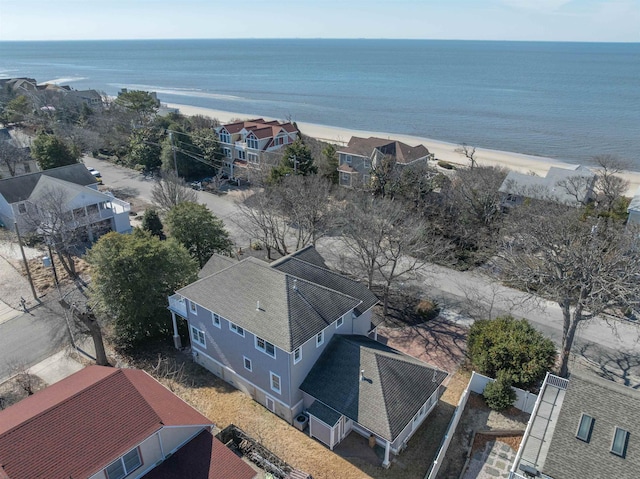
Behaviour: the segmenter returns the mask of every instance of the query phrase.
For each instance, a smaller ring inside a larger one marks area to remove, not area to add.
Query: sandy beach
[[[367,137],[371,136],[394,139],[410,145],[424,144],[437,159],[460,165],[468,165],[468,160],[462,155],[456,151],[459,145],[426,138],[407,135],[349,129],[303,122],[296,123],[303,134],[322,140],[339,144],[346,144],[352,136]],[[565,163],[554,159],[489,149],[477,148],[475,156],[479,165],[499,166],[524,173],[533,173],[544,177],[551,166],[563,167],[570,167],[576,164]],[[201,115],[218,119],[222,124],[233,119],[250,119],[258,116],[247,113],[231,112],[174,103],[166,103],[169,108],[178,108],[183,115]],[[628,171],[622,176],[630,182],[627,196],[633,197],[640,187],[640,172]],[[273,119],[268,117],[262,117],[269,120]]]

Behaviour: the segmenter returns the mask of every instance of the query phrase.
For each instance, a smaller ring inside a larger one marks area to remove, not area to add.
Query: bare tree
[[[629,187],[629,181],[621,176],[625,170],[630,169],[630,163],[613,155],[597,155],[593,159],[599,167],[597,174],[597,179],[595,184],[596,200],[599,208],[608,212],[612,211],[617,203],[625,194]]]
[[[385,155],[380,158],[374,160],[371,165],[371,185],[362,185],[366,188],[368,187],[372,189],[374,194],[384,199],[391,191],[400,178],[400,174],[395,157],[391,155]]]
[[[637,305],[640,300],[640,252],[638,248],[638,231],[627,228],[607,218],[585,217],[581,210],[548,202],[531,201],[518,209],[505,232],[497,264],[506,283],[522,290],[539,295],[558,304],[563,313],[563,334],[562,338],[560,374],[567,377],[569,358],[578,325],[606,313],[618,314]]]
[[[172,171],[163,172],[161,177],[153,187],[151,193],[153,202],[157,205],[160,211],[167,212],[175,206],[184,202],[190,202],[197,203],[198,200],[196,191],[190,188],[183,179],[179,177]]]
[[[470,168],[475,168],[477,165],[477,160],[475,156],[476,152],[476,147],[468,145],[465,143],[461,143],[455,151],[460,154],[464,156],[470,161]]]
[[[11,177],[15,176],[17,171],[16,168],[19,164],[24,163],[30,160],[30,157],[27,149],[14,146],[10,141],[0,141],[0,163],[6,167]]]
[[[102,333],[102,328],[92,309],[85,303],[83,307],[75,303],[70,304],[62,298],[59,302],[63,308],[70,311],[76,321],[83,325],[92,338],[96,354],[96,365],[109,366],[109,363],[106,355]]]

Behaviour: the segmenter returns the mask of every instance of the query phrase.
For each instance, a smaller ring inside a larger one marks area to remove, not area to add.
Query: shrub
[[[415,306],[415,311],[418,316],[425,321],[431,320],[437,317],[440,312],[440,308],[437,302],[430,300],[422,300]]]
[[[556,349],[552,341],[533,328],[526,319],[518,320],[508,316],[494,319],[476,321],[470,329],[468,339],[468,353],[474,368],[483,374],[492,377],[496,377],[499,371],[506,371],[515,386],[525,389],[533,387],[543,379],[546,373],[554,366],[556,358]]]
[[[442,168],[449,170],[454,170],[457,168],[453,165],[445,161],[440,160],[437,164]]]
[[[501,411],[506,409],[512,406],[516,398],[516,393],[511,386],[511,379],[508,374],[503,371],[501,371],[495,381],[487,384],[483,392],[483,396],[487,404],[492,410]]]

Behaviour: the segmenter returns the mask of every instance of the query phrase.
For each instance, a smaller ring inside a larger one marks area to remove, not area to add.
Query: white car
[[[99,171],[91,167],[86,166],[87,169],[91,174],[93,176],[97,179],[99,183],[102,183],[102,179],[101,175]]]

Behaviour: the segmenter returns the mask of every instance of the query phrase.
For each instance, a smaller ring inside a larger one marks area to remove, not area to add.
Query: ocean
[[[612,154],[631,161],[633,169],[640,171],[640,44],[407,40],[263,40],[165,40],[37,42],[0,42],[0,78],[22,76],[32,77],[41,82],[54,81],[78,89],[93,88],[114,96],[121,88],[155,90],[162,101],[355,129],[414,135],[454,143],[554,158],[572,163],[590,164],[593,155]]]

